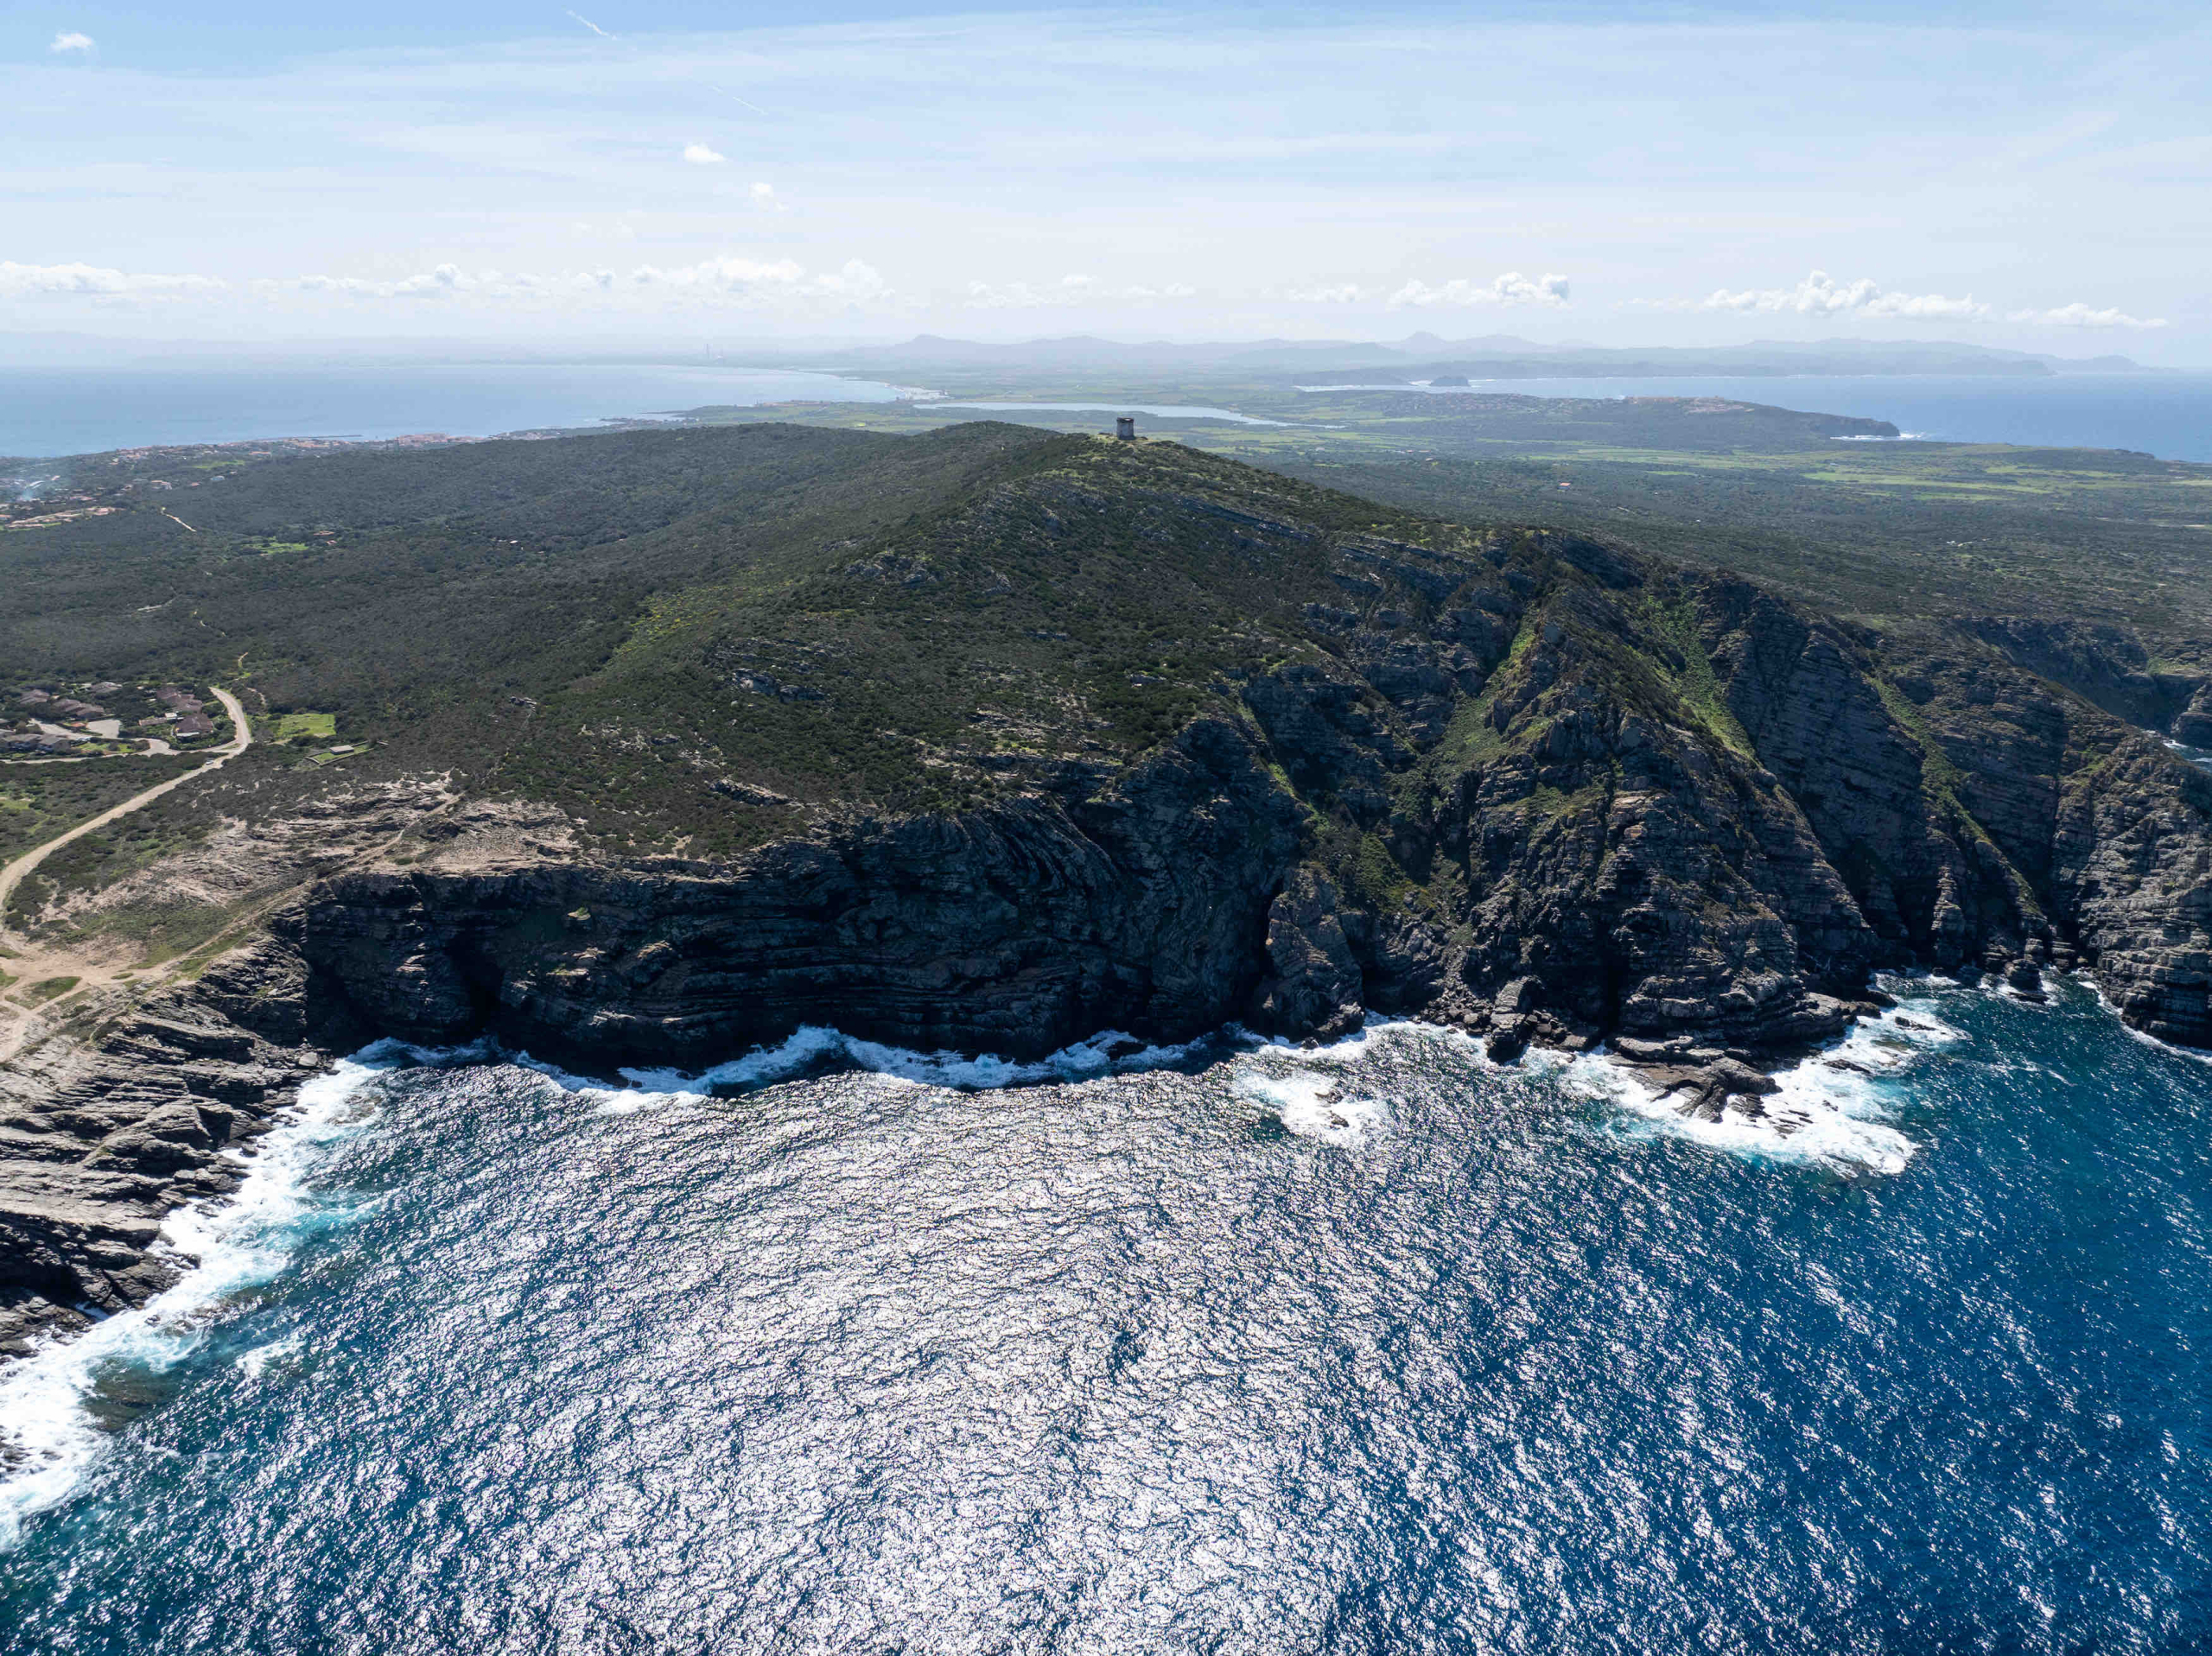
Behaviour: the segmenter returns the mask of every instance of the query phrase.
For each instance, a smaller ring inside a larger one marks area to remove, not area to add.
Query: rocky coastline
[[[830,814],[745,853],[715,860],[581,854],[514,828],[528,802],[440,795],[379,856],[305,884],[252,940],[186,985],[42,1040],[0,1068],[0,1349],[148,1298],[175,1275],[154,1246],[164,1214],[236,1183],[238,1145],[265,1128],[305,1075],[377,1036],[444,1045],[486,1036],[600,1073],[632,1063],[703,1068],[814,1023],[901,1046],[1037,1056],[1106,1029],[1181,1041],[1234,1020],[1290,1037],[1329,1038],[1380,1012],[1454,1025],[1509,1061],[1531,1045],[1615,1051],[1693,1111],[1758,1099],[1770,1069],[1812,1052],[1881,1003],[1866,987],[1881,968],[1994,974],[2031,994],[2046,971],[2084,971],[2133,1027],[2171,1043],[2212,1046],[2212,779],[2105,706],[2128,684],[2069,688],[2049,633],[1993,627],[1878,637],[1734,578],[1682,569],[1571,535],[1522,531],[1450,552],[1363,536],[1331,543],[1334,602],[1305,606],[1309,649],[1226,671],[1201,713],[1134,761],[1039,758],[1001,802],[957,814]],[[1238,544],[1313,542],[1300,524],[1239,511]],[[2162,689],[2162,711],[2193,718],[2196,701]]]

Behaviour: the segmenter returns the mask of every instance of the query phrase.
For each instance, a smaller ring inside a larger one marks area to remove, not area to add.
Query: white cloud
[[[1815,270],[1793,288],[1733,292],[1719,289],[1703,301],[1701,308],[1742,313],[1784,313],[1815,316],[1852,314],[1912,320],[1973,320],[1988,317],[1991,308],[1968,296],[1955,298],[1937,294],[1912,295],[1885,290],[1869,277],[1842,283],[1821,271]]]
[[[684,147],[681,157],[687,162],[698,165],[712,165],[724,163],[728,158],[704,143],[694,143]]]
[[[794,260],[761,261],[731,256],[671,268],[641,263],[624,275],[605,270],[548,273],[468,271],[449,263],[404,278],[377,279],[320,275],[256,281],[251,287],[264,296],[295,294],[357,299],[468,303],[532,303],[571,309],[580,303],[633,310],[702,305],[818,310],[825,305],[882,307],[897,297],[879,271],[861,260],[849,260],[836,270],[812,274]]]
[[[965,289],[965,299],[970,308],[994,309],[1063,308],[1084,304],[1185,299],[1195,296],[1198,290],[1185,283],[1109,287],[1090,275],[1071,274],[1052,283],[1038,286],[1021,281],[997,284],[972,280]]]
[[[811,289],[825,297],[842,298],[851,303],[877,302],[892,297],[891,290],[879,272],[861,260],[854,259],[847,261],[836,274],[825,274],[816,278]]]
[[[0,297],[51,295],[110,297],[144,295],[173,295],[215,292],[227,287],[221,279],[200,275],[136,273],[77,263],[36,266],[0,260]]]
[[[49,51],[54,53],[89,53],[95,49],[95,43],[92,37],[78,31],[63,31],[56,34],[50,44]]]
[[[234,299],[281,309],[343,302],[563,314],[614,311],[642,315],[702,308],[735,308],[803,315],[849,312],[856,308],[880,313],[913,309],[876,268],[857,257],[815,271],[792,259],[760,260],[732,255],[671,267],[640,264],[625,272],[605,269],[541,271],[470,269],[448,262],[411,274],[390,277],[319,273],[226,280],[209,276],[137,273],[81,263],[37,265],[0,261],[0,301],[41,299],[100,304]]]
[[[2018,323],[2088,328],[2153,329],[2170,326],[2164,318],[2139,319],[2114,308],[2094,308],[2085,303],[2076,302],[2046,310],[2018,310],[2009,313],[2007,320]]]
[[[740,291],[766,286],[788,286],[802,280],[805,274],[803,266],[790,259],[766,263],[731,257],[704,260],[690,265],[664,270],[648,265],[639,266],[629,279],[639,285]]]
[[[1565,307],[1569,301],[1569,281],[1565,276],[1548,274],[1532,279],[1518,272],[1508,272],[1483,285],[1469,278],[1453,278],[1434,287],[1418,279],[1409,280],[1387,301],[1391,308],[1522,306]]]
[[[761,261],[727,256],[676,268],[639,266],[624,281],[632,290],[741,308],[817,311],[827,306],[896,308],[899,297],[879,271],[861,259],[849,259],[836,270],[811,274],[795,260]]]
[[[749,194],[753,204],[763,210],[780,213],[785,210],[785,205],[778,196],[773,185],[765,181],[756,181],[750,187]]]
[[[965,295],[971,308],[988,309],[1025,309],[1061,307],[1083,302],[1096,286],[1095,277],[1071,274],[1063,277],[1058,283],[1039,288],[1020,281],[995,284],[977,280],[968,282]]]
[[[72,86],[67,122],[26,98],[0,101],[16,193],[0,257],[40,261],[124,255],[144,270],[199,270],[267,276],[407,276],[451,257],[505,271],[679,264],[736,248],[833,273],[863,248],[909,289],[957,314],[969,276],[1001,289],[1019,278],[1065,308],[970,312],[1004,327],[1090,317],[1091,301],[1059,289],[1052,270],[1199,288],[1198,298],[1096,306],[1098,332],[1137,323],[1205,338],[1341,331],[1427,272],[1390,316],[1452,335],[1556,315],[1549,308],[1452,308],[1448,280],[1574,265],[1571,306],[1606,343],[1681,343],[1789,328],[1937,333],[1946,327],[2088,340],[2092,327],[2006,322],[2014,308],[2064,307],[2058,295],[2162,318],[2201,280],[2203,250],[2188,236],[2212,159],[2201,96],[2212,35],[2056,10],[2006,30],[1951,29],[1923,15],[1831,16],[1821,8],[1540,9],[1409,22],[1403,8],[1344,9],[1287,29],[1209,10],[989,8],[951,28],[927,8],[857,25],[817,8],[772,16],[741,7],[682,30],[582,41],[575,0],[553,0],[544,14],[447,47],[382,32],[316,53],[251,30],[217,63],[99,71],[105,51],[50,54]],[[1989,319],[1951,322],[1704,308],[1714,288],[1783,288],[1843,258],[1914,297],[1988,300]],[[2096,334],[2200,356],[2212,333],[2204,316],[2176,314],[2166,329]],[[567,240],[565,225],[640,210],[637,243]],[[424,239],[424,178],[467,240]],[[1484,95],[1406,109],[1408,74],[1425,86],[1480,86]],[[734,147],[721,167],[680,160],[702,125]],[[978,257],[1021,224],[1054,226],[1049,243]],[[1609,301],[1634,294],[1682,300],[1681,308],[1615,316]],[[767,179],[802,194],[776,215],[748,194]],[[286,301],[350,327],[359,301]],[[1582,98],[1577,120],[1560,122],[1555,88],[1572,81]],[[64,28],[59,6],[18,45]],[[419,327],[458,307],[416,303]],[[111,238],[122,214],[136,251]]]
[[[1954,321],[1986,321],[1998,319],[1996,308],[1969,295],[1956,298],[1937,294],[1915,295],[1886,290],[1868,277],[1845,283],[1815,270],[1793,288],[1742,291],[1718,290],[1704,301],[1629,301],[1625,309],[1673,311],[1699,309],[1821,316],[1853,314],[1879,318]],[[2156,328],[2169,326],[2165,319],[2140,319],[2115,308],[2100,308],[2079,302],[2049,309],[2016,309],[2003,313],[2003,320],[2014,323],[2088,328]]]
[[[261,279],[252,285],[264,294],[288,291],[364,297],[434,300],[465,295],[498,298],[519,296],[562,289],[588,290],[598,282],[587,273],[554,279],[504,273],[493,269],[471,273],[452,263],[442,263],[426,272],[403,278],[383,280],[316,274],[292,279]]]
[[[605,39],[613,40],[618,38],[573,10],[567,10],[565,14],[594,35]]]

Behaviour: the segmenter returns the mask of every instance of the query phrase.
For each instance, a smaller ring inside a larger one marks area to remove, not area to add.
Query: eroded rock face
[[[2067,939],[2093,964],[2100,985],[2129,1024],[2160,1038],[2203,1047],[2212,1041],[2212,850],[2204,827],[2212,809],[2212,777],[2177,762],[2154,740],[2133,736],[2100,761],[2079,766],[2059,804],[2053,881],[2066,898]]]
[[[485,1031],[603,1060],[709,1061],[818,1020],[899,1044],[1034,1054],[1111,1025],[1176,1038],[1235,1017],[1299,1036],[1339,1031],[1368,1008],[1443,1018],[1515,1042],[1675,1041],[1742,1056],[1798,1048],[1838,1031],[1873,967],[1994,969],[2061,958],[2095,971],[2133,1022],[2171,1039],[2210,1041],[2205,946],[2212,785],[2151,739],[1967,635],[1878,639],[1727,577],[1689,574],[1573,536],[1522,534],[1448,552],[1356,536],[1335,554],[1342,604],[1308,606],[1314,650],[1223,687],[1225,706],[1118,777],[1084,777],[976,815],[823,828],[725,866],[610,867],[546,857],[489,870],[395,870],[329,881],[303,911],[302,955],[364,1024],[428,1041]]]
[[[1761,1063],[1834,1035],[1861,1010],[1869,968],[1915,964],[1998,975],[2033,993],[2048,969],[2088,969],[2133,1025],[2169,1040],[2212,1045],[2212,781],[2129,723],[2020,664],[2035,637],[1874,637],[1729,578],[1686,572],[1573,536],[1528,532],[1437,549],[1355,536],[1331,555],[1341,601],[1308,606],[1300,648],[1224,678],[1211,708],[1138,763],[1040,765],[1031,790],[969,815],[803,822],[791,837],[725,863],[588,860],[550,814],[508,801],[439,804],[439,835],[392,860],[312,884],[257,947],[120,1021],[91,1048],[51,1043],[0,1070],[0,1286],[14,1323],[139,1300],[168,1278],[148,1247],[167,1209],[236,1178],[226,1150],[256,1131],[321,1056],[384,1033],[440,1044],[485,1033],[603,1070],[638,1060],[702,1068],[817,1022],[899,1045],[1035,1056],[1108,1028],[1179,1040],[1236,1018],[1293,1037],[1340,1034],[1371,1009],[1453,1021],[1509,1058],[1534,1041],[1586,1049],[1602,1040],[1670,1075],[1688,1108],[1754,1107]],[[1252,519],[1252,533],[1315,540],[1298,525]]]
[[[1268,912],[1300,853],[1299,811],[1269,775],[1252,732],[1226,720],[1203,720],[1103,795],[1039,795],[988,813],[851,826],[769,847],[733,865],[617,869],[569,861],[464,873],[392,871],[329,881],[302,911],[302,956],[366,1024],[423,1043],[455,1041],[490,1029],[518,1044],[599,1060],[712,1063],[816,1023],[897,1044],[1037,1056],[1110,1026],[1183,1039],[1242,1015],[1268,962],[1262,945]]]
[[[1268,910],[1266,946],[1271,973],[1255,997],[1255,1021],[1262,1030],[1331,1039],[1358,1027],[1363,1017],[1363,979],[1341,922],[1342,898],[1331,882],[1307,866],[1294,871]]]
[[[273,938],[219,962],[191,989],[158,999],[121,1018],[95,1044],[48,1040],[0,1069],[0,1355],[19,1354],[36,1332],[140,1303],[175,1280],[179,1263],[154,1248],[163,1220],[176,1206],[234,1189],[243,1171],[231,1152],[264,1130],[301,1080],[327,1061],[310,1036],[307,972],[295,951]],[[354,1031],[323,1029],[327,1043],[342,1045]]]

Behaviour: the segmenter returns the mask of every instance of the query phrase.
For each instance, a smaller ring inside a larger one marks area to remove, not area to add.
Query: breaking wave
[[[1632,1114],[1646,1130],[1682,1138],[1712,1149],[1764,1160],[1820,1164],[1842,1170],[1893,1175],[1902,1172],[1921,1147],[1891,1123],[1906,1098],[1905,1081],[1929,1054],[1963,1042],[1964,1034],[1936,1016],[1932,1001],[1916,998],[1858,1023],[1840,1043],[1771,1075],[1779,1090],[1751,1101],[1732,1099],[1715,1119],[1687,1112],[1680,1101],[1648,1083],[1638,1069],[1603,1052],[1578,1058],[1567,1067],[1570,1082],[1589,1095],[1613,1101]]]
[[[250,1146],[249,1171],[234,1192],[213,1203],[179,1209],[162,1227],[162,1248],[188,1267],[175,1284],[143,1305],[106,1317],[78,1338],[46,1343],[0,1374],[0,1550],[15,1545],[26,1518],[68,1497],[110,1439],[92,1412],[105,1383],[126,1370],[160,1374],[198,1352],[225,1302],[282,1272],[302,1241],[320,1229],[345,1223],[368,1206],[343,1192],[311,1190],[313,1175],[337,1145],[368,1129],[376,1119],[355,1097],[365,1082],[414,1051],[396,1043],[380,1043],[303,1084],[289,1117]],[[257,1375],[280,1350],[268,1346],[238,1360],[247,1373]]]

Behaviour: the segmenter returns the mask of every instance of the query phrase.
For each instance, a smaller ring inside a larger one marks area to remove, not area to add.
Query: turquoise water
[[[2076,985],[2043,1007],[1928,981],[1836,1056],[1790,1075],[1772,1120],[1683,1124],[1593,1059],[1500,1071],[1454,1033],[1399,1024],[1315,1051],[1222,1044],[1107,1063],[1099,1047],[1069,1054],[1041,1084],[974,1090],[1014,1075],[814,1035],[721,1072],[721,1098],[648,1075],[598,1088],[510,1063],[421,1063],[391,1048],[318,1086],[229,1214],[193,1222],[206,1266],[163,1303],[0,1380],[0,1412],[38,1451],[14,1482],[0,1570],[0,1649],[26,1652],[2183,1651],[2212,1640],[2212,1063],[2134,1038]]]
[[[299,435],[385,439],[423,432],[474,437],[544,427],[588,427],[600,422],[718,404],[744,406],[786,401],[880,402],[904,395],[898,386],[819,373],[716,366],[486,364],[325,367],[294,366],[82,370],[0,367],[0,455],[41,458],[141,446],[223,442]]]

